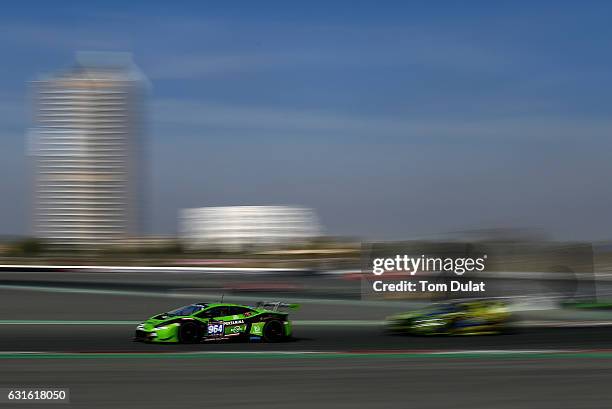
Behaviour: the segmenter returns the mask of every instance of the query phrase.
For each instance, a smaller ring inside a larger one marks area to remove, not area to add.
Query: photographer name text
[[[420,280],[415,282],[403,280],[389,283],[378,280],[372,283],[372,287],[375,292],[460,292],[464,293],[471,292],[485,292],[485,283],[482,281],[471,281],[463,282],[454,280],[447,283],[432,282],[425,280]]]

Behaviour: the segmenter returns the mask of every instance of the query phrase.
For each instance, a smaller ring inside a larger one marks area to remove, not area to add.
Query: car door
[[[200,313],[197,317],[206,323],[206,336],[210,338],[220,337],[224,337],[226,332],[225,323],[226,318],[229,314],[229,306],[219,306],[211,308]]]
[[[204,316],[208,318],[207,327],[207,337],[219,337],[234,336],[242,334],[246,331],[247,327],[245,320],[245,314],[251,311],[251,310],[245,307],[235,306],[218,306],[205,311]]]
[[[248,327],[246,319],[251,311],[250,309],[245,307],[239,306],[230,306],[226,316],[218,317],[219,321],[223,322],[226,336],[236,336],[245,333]]]

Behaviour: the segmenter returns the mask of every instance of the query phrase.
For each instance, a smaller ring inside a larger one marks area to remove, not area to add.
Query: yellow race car
[[[475,300],[456,301],[434,304],[423,309],[393,315],[387,318],[386,328],[391,332],[418,335],[476,335],[504,333],[510,329],[511,314],[505,301],[494,299],[479,299]]]

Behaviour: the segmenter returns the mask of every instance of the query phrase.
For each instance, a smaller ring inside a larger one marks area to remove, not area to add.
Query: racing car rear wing
[[[295,309],[299,308],[299,304],[292,304],[275,301],[274,302],[270,301],[261,301],[256,304],[256,308],[257,307],[268,309],[272,311],[278,311],[280,308],[284,308]]]

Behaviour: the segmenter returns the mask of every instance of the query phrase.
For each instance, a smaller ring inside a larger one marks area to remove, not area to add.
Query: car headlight
[[[415,325],[420,326],[438,326],[444,324],[444,320],[435,318],[433,319],[428,319],[418,320],[414,322]]]
[[[143,330],[144,328],[144,324],[142,323],[140,324],[138,324],[137,327],[138,330]]]

